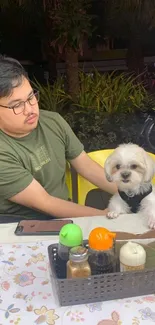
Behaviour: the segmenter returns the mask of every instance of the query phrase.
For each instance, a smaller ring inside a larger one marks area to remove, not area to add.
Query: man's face
[[[34,95],[33,90],[28,80],[24,77],[21,85],[12,89],[11,96],[0,98],[0,129],[9,135],[15,137],[23,137],[30,133],[34,129],[37,127],[39,116],[39,110],[38,103]],[[22,112],[22,107],[24,107],[22,102],[25,102],[25,107]],[[7,108],[2,106],[14,107],[14,109]],[[17,113],[15,115],[14,111]],[[32,103],[33,105],[29,104]]]

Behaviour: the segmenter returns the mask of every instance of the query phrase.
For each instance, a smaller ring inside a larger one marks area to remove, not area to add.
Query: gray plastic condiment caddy
[[[117,258],[116,269],[118,270],[114,273],[95,275],[88,277],[90,278],[63,279],[59,278],[60,267],[57,262],[58,260],[58,244],[53,244],[48,247],[48,252],[50,264],[51,277],[52,283],[55,287],[55,290],[57,294],[60,306],[66,306],[92,303],[111,300],[124,298],[144,295],[151,294],[155,293],[155,251],[153,256],[154,262],[154,267],[149,268],[142,271],[119,272],[119,262]],[[85,246],[88,247],[87,241],[85,241]],[[122,246],[125,242],[120,245]]]

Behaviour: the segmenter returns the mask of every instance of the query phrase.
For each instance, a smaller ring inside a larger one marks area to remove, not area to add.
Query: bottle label
[[[131,271],[136,271],[143,270],[145,268],[145,264],[144,264],[137,266],[132,266],[126,265],[122,263],[120,263],[120,272]]]

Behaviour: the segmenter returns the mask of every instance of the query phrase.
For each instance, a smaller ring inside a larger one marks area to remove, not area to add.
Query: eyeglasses
[[[0,105],[2,107],[10,109],[13,109],[14,114],[17,115],[21,114],[25,109],[25,105],[27,102],[32,106],[39,102],[39,91],[35,91],[26,99],[28,100],[19,102],[16,104],[12,106],[8,106]]]

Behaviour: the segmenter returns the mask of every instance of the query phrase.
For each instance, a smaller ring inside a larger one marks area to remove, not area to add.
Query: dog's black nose
[[[131,172],[129,172],[125,171],[127,172],[122,172],[121,174],[122,178],[127,179],[131,174]]]

